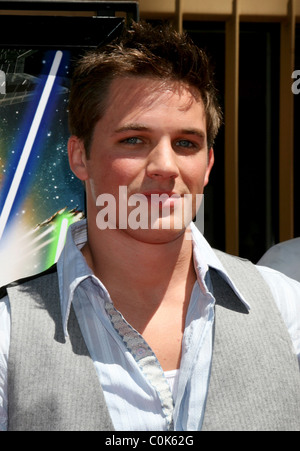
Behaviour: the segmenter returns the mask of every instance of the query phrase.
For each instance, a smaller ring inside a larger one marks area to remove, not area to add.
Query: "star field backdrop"
[[[53,70],[53,63],[58,53],[54,51],[45,51],[41,49],[6,49],[0,49],[0,286],[20,278],[42,271],[50,266],[57,260],[64,242],[67,228],[71,222],[81,219],[84,209],[84,191],[81,182],[76,179],[69,168],[67,155],[68,125],[68,102],[71,55],[68,51],[60,52],[57,67]],[[48,85],[48,97],[44,97]],[[27,143],[31,137],[31,144]]]

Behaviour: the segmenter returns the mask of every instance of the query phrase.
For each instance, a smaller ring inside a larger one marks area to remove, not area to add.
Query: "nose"
[[[160,142],[153,148],[149,154],[147,164],[147,174],[150,178],[169,179],[174,179],[179,176],[179,171],[176,160],[176,155],[174,151],[170,142],[169,143],[167,139]]]

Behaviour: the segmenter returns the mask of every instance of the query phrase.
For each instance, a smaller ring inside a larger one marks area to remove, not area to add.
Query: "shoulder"
[[[56,264],[48,269],[41,273],[18,280],[15,281],[2,288],[1,289],[0,299],[5,300],[10,306],[13,299],[22,298],[25,293],[37,293],[39,289],[42,290],[45,288],[49,287],[51,288],[56,277],[57,269]],[[55,279],[50,280],[51,277]]]
[[[300,363],[300,283],[297,281],[274,269],[267,267],[255,265],[250,261],[218,251],[216,251],[217,256],[220,260],[228,272],[230,276],[240,290],[250,302],[251,307],[257,306],[261,305],[262,299],[264,304],[266,300],[265,294],[270,293],[270,302],[268,305],[274,305],[274,307],[280,314],[287,328]]]
[[[300,282],[290,277],[279,271],[266,266],[256,265],[256,267],[259,272],[271,289],[272,293],[275,298],[284,297],[288,300],[291,295],[292,299],[297,299],[300,305]]]
[[[9,308],[12,334],[15,338],[19,333],[31,340],[33,335],[37,341],[43,338],[50,335],[58,324],[60,332],[62,324],[58,279],[56,265],[47,270],[34,276],[14,282],[6,287],[8,295],[6,298]]]
[[[300,282],[291,278],[280,272],[271,268],[257,265],[256,267],[257,269],[268,285],[276,302],[281,311],[284,306],[287,309],[291,309],[295,308],[298,309],[298,317],[300,317]]]
[[[250,260],[237,256],[226,253],[219,250],[213,249],[217,257],[222,264],[225,270],[228,272],[229,276],[233,281],[237,282],[242,280],[243,283],[254,283],[258,279],[262,279],[254,264]]]
[[[280,272],[271,268],[262,266],[256,266],[258,270],[268,285],[270,289],[278,309],[287,327],[293,342],[294,347],[299,359],[299,365],[300,363],[300,283]]]
[[[51,275],[57,273],[57,266],[56,264],[41,273],[35,274],[35,275],[20,279],[13,282],[6,286],[1,288],[3,296],[7,295],[9,292],[11,288],[18,287],[28,284],[32,282],[36,282],[42,280],[43,278]],[[0,294],[1,296],[1,292],[0,290]]]
[[[233,279],[237,281],[241,277],[246,278],[246,282],[251,284],[251,290],[258,281],[263,281],[269,289],[277,305],[281,312],[285,309],[296,311],[296,309],[300,323],[300,282],[289,277],[281,272],[269,267],[254,264],[248,260],[218,251],[216,251],[217,256],[228,271]]]

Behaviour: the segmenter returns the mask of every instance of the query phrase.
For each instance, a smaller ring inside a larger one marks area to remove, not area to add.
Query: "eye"
[[[141,144],[142,142],[143,141],[139,138],[135,137],[129,137],[131,138],[127,138],[123,140],[122,139],[122,143],[128,144],[131,145]]]
[[[189,148],[194,148],[197,146],[194,143],[188,140],[184,139],[177,141],[175,145],[178,147]]]

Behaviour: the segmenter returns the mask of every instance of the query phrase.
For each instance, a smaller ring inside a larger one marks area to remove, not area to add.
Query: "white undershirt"
[[[178,369],[174,369],[176,370],[166,371],[164,373],[166,378],[170,386],[174,401],[176,398],[176,397],[178,382],[180,370]]]

